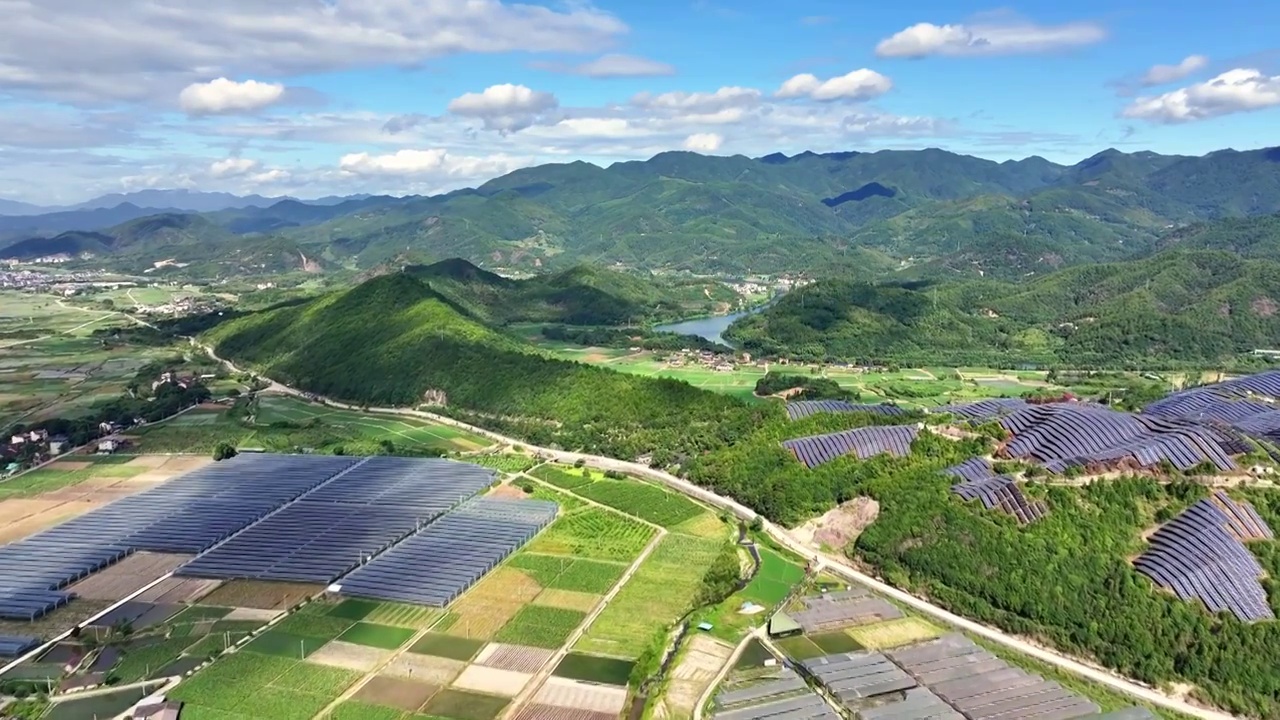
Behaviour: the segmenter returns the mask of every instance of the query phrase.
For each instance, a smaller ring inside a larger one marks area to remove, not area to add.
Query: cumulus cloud
[[[1208,57],[1201,55],[1191,55],[1174,65],[1157,64],[1151,67],[1143,76],[1139,82],[1144,86],[1154,86],[1166,84],[1182,79],[1203,68],[1208,64]]]
[[[1122,111],[1122,117],[1151,121],[1157,123],[1179,123],[1206,119],[1224,115],[1280,106],[1280,76],[1268,76],[1256,69],[1239,68],[1228,71],[1206,81],[1158,95],[1137,98]]]
[[[467,93],[451,101],[447,106],[448,112],[459,116],[481,119],[486,129],[495,130],[505,133],[521,130],[533,124],[539,115],[557,107],[559,102],[552,93],[536,91],[522,85],[502,84],[491,86],[479,93]]]
[[[877,97],[889,91],[893,85],[889,78],[877,72],[865,68],[852,71],[844,75],[825,80],[821,80],[811,73],[799,74],[785,81],[775,93],[775,97],[783,99],[806,98],[821,101],[846,100],[859,101]]]
[[[723,143],[724,139],[722,136],[716,133],[696,133],[687,137],[684,141],[682,145],[684,149],[701,153],[712,153],[719,149]]]
[[[948,56],[1002,55],[1035,53],[1094,44],[1105,39],[1107,32],[1101,25],[1087,22],[1080,22],[1057,25],[1042,25],[1010,18],[995,18],[970,24],[947,24],[917,23],[883,40],[875,48],[879,57],[918,58],[935,55]]]
[[[232,157],[213,162],[210,166],[209,171],[214,178],[224,178],[244,175],[254,170],[259,166],[259,162],[253,159],[238,157]]]
[[[529,65],[538,69],[600,79],[632,77],[649,77],[670,76],[676,73],[675,67],[667,63],[632,55],[612,53],[587,62],[575,65],[556,62],[535,61]]]
[[[390,154],[374,155],[365,152],[348,154],[341,157],[339,163],[340,171],[355,175],[374,175],[407,176],[429,174],[439,176],[490,177],[506,173],[526,162],[504,154],[499,154],[482,157],[452,155],[445,149],[436,148],[427,150],[405,149]]]
[[[656,95],[648,93],[641,93],[634,96],[631,101],[632,106],[646,109],[704,115],[718,113],[728,110],[746,108],[759,104],[762,94],[759,90],[745,87],[727,86],[712,92],[669,92]]]
[[[286,77],[382,65],[414,65],[434,58],[465,53],[543,52],[594,52],[604,50],[629,29],[619,18],[577,1],[558,11],[538,4],[485,0],[312,0],[305,2],[250,0],[112,0],[5,0],[0,3],[6,23],[0,35],[0,89],[86,103],[170,97],[185,85],[214,75]]]
[[[211,81],[190,84],[179,93],[179,106],[190,115],[204,115],[255,111],[269,106],[280,101],[284,94],[284,86],[276,83],[267,83],[254,80],[238,82],[221,77]]]

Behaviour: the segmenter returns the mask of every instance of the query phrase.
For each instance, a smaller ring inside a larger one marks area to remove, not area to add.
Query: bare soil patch
[[[473,662],[477,664],[507,670],[525,673],[533,673],[540,669],[555,653],[550,650],[518,645],[513,645],[498,643],[491,643],[481,650]]]
[[[602,596],[594,594],[574,591],[554,589],[548,589],[539,594],[533,602],[538,605],[560,608],[584,612],[590,612],[599,602]]]
[[[324,586],[315,584],[238,580],[234,580],[221,586],[204,598],[205,603],[223,607],[286,610],[307,598],[319,594],[324,590]]]
[[[169,554],[138,552],[70,586],[70,591],[82,598],[115,601],[121,600],[145,586],[174,570],[192,558],[190,555]]]
[[[550,677],[534,697],[535,703],[606,713],[616,716],[621,712],[625,705],[627,697],[627,690],[622,688],[594,685],[557,677]]]
[[[139,601],[169,604],[191,603],[197,601],[222,584],[221,580],[170,577],[137,597]]]
[[[572,708],[541,704],[531,704],[526,706],[520,711],[514,720],[616,720],[616,714],[604,713]]]
[[[241,607],[237,607],[224,617],[223,620],[230,621],[252,621],[256,622],[267,623],[279,616],[284,611],[273,609],[265,609]]]
[[[469,690],[507,697],[513,697],[520,693],[532,678],[530,674],[477,665],[471,665],[464,670],[453,683],[454,688]]]
[[[381,664],[391,655],[390,651],[338,641],[331,641],[307,657],[307,661],[329,666],[363,672],[368,672]]]
[[[691,639],[686,653],[672,670],[668,688],[655,712],[656,717],[690,717],[704,693],[733,652],[733,648],[705,635],[697,635]]]
[[[491,490],[488,496],[495,498],[524,499],[526,495],[523,490],[509,483],[505,483],[497,486]]]
[[[412,712],[418,710],[438,691],[440,687],[389,676],[376,676],[371,679],[354,695],[354,699]]]
[[[70,471],[79,471],[93,466],[95,464],[91,461],[75,460],[59,460],[52,463],[47,466],[49,470]]]
[[[450,684],[462,671],[466,664],[462,662],[441,658],[410,653],[403,653],[386,666],[384,673],[391,676],[415,680],[424,683],[441,686]]]
[[[819,517],[807,522],[795,531],[795,535],[803,542],[812,545],[826,546],[836,551],[841,551],[855,541],[862,531],[875,520],[879,512],[879,505],[875,500],[865,497],[857,497],[842,504]]]

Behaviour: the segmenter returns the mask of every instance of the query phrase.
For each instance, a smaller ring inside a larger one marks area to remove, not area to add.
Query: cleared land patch
[[[537,582],[519,570],[503,565],[491,573],[454,604],[448,615],[452,620],[445,631],[451,635],[479,639],[489,639],[513,617],[525,605],[533,600],[542,589]]]
[[[559,677],[550,677],[534,698],[535,703],[606,713],[619,714],[625,706],[628,691],[624,688],[588,684]]]
[[[132,593],[178,568],[192,557],[188,555],[164,554],[145,552],[138,552],[127,557],[123,560],[92,575],[70,586],[69,591],[82,598],[117,601],[128,596]]]
[[[324,586],[296,583],[241,580],[233,580],[222,585],[204,598],[206,604],[228,607],[245,607],[265,609],[289,609],[309,597],[319,594],[324,590]]]
[[[467,668],[455,679],[453,687],[460,689],[508,697],[513,697],[521,692],[531,679],[530,674],[479,665],[472,665]]]
[[[390,657],[391,653],[382,649],[338,641],[328,643],[308,656],[308,661],[329,666],[364,672],[370,671]]]
[[[919,618],[906,617],[846,630],[862,647],[875,650],[895,647],[940,636],[942,632],[939,628]]]
[[[564,590],[549,589],[542,592],[533,602],[537,605],[589,613],[602,599],[601,595]]]
[[[405,652],[391,661],[383,670],[385,674],[414,680],[430,684],[442,686],[448,685],[466,666],[466,662]]]
[[[691,717],[704,693],[733,653],[733,648],[706,635],[697,635],[691,639],[688,646],[672,670],[667,689],[655,714],[659,717]]]
[[[417,711],[439,691],[439,687],[402,678],[378,675],[372,678],[361,687],[354,695],[355,700],[412,712]]]
[[[507,698],[480,694],[461,690],[446,689],[435,695],[422,710],[429,716],[435,716],[457,720],[493,720],[499,716],[509,703]]]
[[[475,658],[475,663],[486,666],[526,673],[533,673],[540,669],[554,654],[552,650],[530,647],[497,643],[490,643]]]

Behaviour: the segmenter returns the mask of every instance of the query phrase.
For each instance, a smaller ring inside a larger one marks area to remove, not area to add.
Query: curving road
[[[1233,720],[1233,715],[1190,703],[1102,668],[1035,644],[997,629],[958,615],[855,569],[849,565],[847,559],[816,551],[795,539],[786,529],[760,517],[763,529],[773,540],[800,556],[814,561],[820,568],[863,586],[943,622],[1108,687],[1143,702],[1205,720]],[[580,461],[593,469],[617,471],[653,480],[710,505],[730,512],[748,521],[758,518],[755,512],[730,498],[724,497],[663,471],[641,464],[607,457],[543,448],[447,417],[424,411],[399,408],[367,408],[318,397],[323,404],[343,409],[417,417],[458,428],[503,444],[523,446],[546,458],[570,464]],[[272,390],[302,398],[317,397],[270,380]],[[212,347],[200,344],[209,354],[235,372],[241,372],[234,364],[216,355]]]

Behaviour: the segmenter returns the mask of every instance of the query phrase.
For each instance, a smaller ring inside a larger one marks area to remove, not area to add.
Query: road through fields
[[[1102,668],[1008,634],[996,628],[960,616],[851,567],[847,559],[816,551],[795,539],[786,529],[760,517],[764,531],[777,542],[798,555],[814,561],[822,568],[944,622],[1150,704],[1206,720],[1233,720],[1233,715],[1195,705]],[[468,431],[504,444],[522,446],[545,458],[570,464],[580,461],[596,470],[612,470],[650,479],[710,505],[731,512],[747,521],[758,517],[755,512],[732,499],[721,496],[668,473],[637,463],[612,458],[537,447],[526,442],[429,412],[399,408],[364,408],[323,398],[315,398],[325,404],[344,409],[419,417]],[[317,397],[271,380],[271,390],[305,398]],[[213,348],[201,345],[210,355],[236,372],[240,371],[235,365],[217,356]]]

